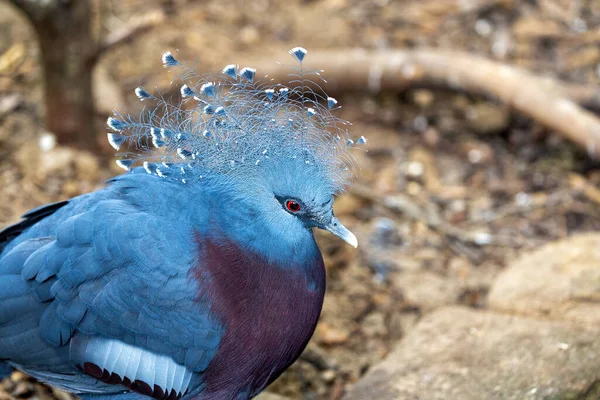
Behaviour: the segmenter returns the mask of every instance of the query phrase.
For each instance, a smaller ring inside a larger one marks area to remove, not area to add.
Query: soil
[[[340,117],[352,122],[351,134],[368,138],[367,146],[355,152],[357,171],[355,183],[337,202],[336,214],[356,234],[361,245],[355,250],[327,234],[317,233],[328,271],[328,289],[321,321],[304,355],[268,390],[296,399],[337,399],[373,365],[384,357],[423,315],[442,305],[461,304],[484,309],[490,282],[519,252],[577,232],[600,229],[600,165],[569,142],[493,100],[478,95],[430,89],[414,89],[399,93],[364,93],[339,95]],[[384,51],[391,48],[431,47],[476,53],[563,80],[593,86],[600,81],[600,4],[593,0],[469,0],[367,0],[260,0],[254,1],[114,0],[97,2],[97,32],[109,33],[145,12],[161,9],[168,14],[167,20],[127,45],[106,53],[97,69],[98,119],[103,121],[112,107],[135,114],[142,108],[132,90],[139,85],[168,89],[171,77],[161,66],[160,55],[167,50],[178,51],[178,58],[197,63],[196,71],[215,71],[234,61],[261,57],[288,62],[287,50],[295,46],[317,49],[359,47]],[[101,187],[104,180],[119,172],[110,157],[53,145],[53,136],[44,130],[39,54],[34,35],[26,20],[7,3],[1,3],[0,12],[0,226],[13,222],[26,210],[48,202],[68,198]],[[64,398],[65,394],[40,387],[20,373],[0,383],[9,398]]]

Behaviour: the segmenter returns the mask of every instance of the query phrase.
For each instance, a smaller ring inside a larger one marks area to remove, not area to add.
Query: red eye
[[[291,212],[299,212],[301,209],[301,207],[299,203],[293,200],[287,200],[285,204],[287,209]]]

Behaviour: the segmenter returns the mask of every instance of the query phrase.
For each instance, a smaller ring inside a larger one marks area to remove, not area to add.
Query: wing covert
[[[41,318],[41,335],[55,346],[65,345],[77,331],[90,336],[100,335],[171,357],[178,363],[196,371],[204,371],[216,351],[223,329],[211,316],[208,300],[199,295],[202,291],[197,282],[189,279],[188,272],[196,256],[191,231],[140,210],[124,201],[111,199],[99,202],[90,210],[67,218],[56,227],[56,238],[38,249],[26,260],[21,275],[32,283],[40,301],[51,302]]]

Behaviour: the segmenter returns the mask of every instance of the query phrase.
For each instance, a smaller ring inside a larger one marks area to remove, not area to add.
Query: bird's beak
[[[339,237],[355,248],[359,245],[356,237],[352,232],[342,225],[340,221],[337,218],[333,217],[330,222],[321,228],[330,232]]]

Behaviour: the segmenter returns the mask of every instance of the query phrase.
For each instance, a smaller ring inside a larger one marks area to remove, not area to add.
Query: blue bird
[[[338,101],[309,89],[315,87],[302,63],[307,51],[299,47],[289,51],[297,63],[290,86],[264,84],[255,79],[256,70],[228,64],[221,73],[202,77],[180,63],[169,51],[163,55],[164,67],[181,68],[181,101],[175,104],[138,87],[137,97],[157,104],[136,119],[118,114],[108,120],[110,144],[121,152],[117,164],[129,172],[110,180],[102,190],[28,211],[20,222],[0,231],[0,366],[19,369],[36,378],[88,400],[186,399],[211,400],[240,400],[255,397],[299,357],[313,333],[321,311],[325,289],[325,271],[322,257],[313,237],[312,228],[326,229],[356,247],[357,238],[333,216],[333,202],[353,173],[349,147],[366,140],[350,141],[343,122],[331,115]]]

